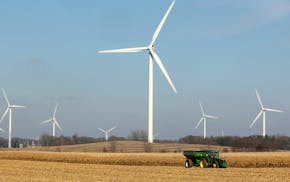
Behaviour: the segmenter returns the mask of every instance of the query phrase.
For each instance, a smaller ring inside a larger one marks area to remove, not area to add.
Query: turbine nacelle
[[[263,104],[260,96],[257,89],[255,89],[256,94],[259,104],[261,108],[260,112],[258,114],[254,120],[250,125],[249,128],[253,128],[252,127],[261,116],[262,114],[263,124],[263,137],[267,136],[266,135],[266,112],[284,112],[284,111],[276,109],[266,108],[265,108]]]
[[[58,105],[57,103],[54,110],[53,117],[52,118],[41,122],[39,123],[41,124],[50,123],[48,122],[52,123],[53,127],[52,132],[53,132],[53,136],[55,136],[55,125],[60,129],[58,130],[62,131],[62,129],[56,119],[56,115],[55,117],[56,113],[58,106]]]
[[[171,87],[176,94],[178,92],[177,91],[162,62],[158,55],[156,54],[154,49],[154,45],[163,26],[169,14],[175,3],[175,0],[173,0],[171,4],[162,19],[154,33],[150,43],[149,46],[145,47],[138,47],[132,48],[118,49],[110,50],[98,51],[98,53],[132,53],[148,51],[149,55],[149,70],[148,97],[148,143],[153,143],[153,137],[154,139],[153,132],[153,60],[156,62]]]
[[[201,101],[199,101],[200,108],[202,113],[202,117],[201,118],[197,124],[194,128],[194,129],[198,129],[196,128],[202,123],[200,122],[204,122],[204,138],[206,138],[206,120],[207,118],[218,119],[218,117],[205,114],[204,108],[203,107]]]
[[[12,109],[17,108],[25,108],[25,106],[15,105],[11,105],[4,89],[2,87],[2,91],[7,104],[7,107],[5,111],[0,120],[0,124],[2,122],[5,117],[8,113],[9,111],[9,127],[8,132],[9,130],[8,143],[8,148],[11,148],[12,132]]]
[[[116,127],[116,126],[113,127],[107,130],[101,129],[103,128],[98,128],[98,130],[99,130],[104,133],[105,133],[105,138],[107,142],[109,133],[113,131]]]

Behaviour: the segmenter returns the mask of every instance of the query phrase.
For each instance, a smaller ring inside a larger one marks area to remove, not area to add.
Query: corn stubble
[[[59,152],[42,152],[20,151],[0,151],[0,159],[16,160],[37,161],[56,162],[69,163],[92,164],[117,165],[144,166],[183,166],[185,158],[183,157],[182,153],[117,153],[81,153]],[[222,153],[221,156],[225,158],[228,163],[229,167],[242,168],[283,168],[290,167],[290,152],[267,152],[263,153]]]
[[[216,169],[208,168],[209,169],[192,168],[188,169],[183,167],[184,159],[181,153],[176,154],[172,153],[164,153],[160,154],[156,153],[75,153],[49,152],[35,152],[13,151],[0,151],[0,181],[22,181],[84,181],[88,182],[93,181],[239,181],[290,181],[290,152],[253,153],[224,153],[220,155],[228,161],[230,167],[225,169]]]
[[[36,161],[14,160],[8,160],[0,159],[0,181],[7,182],[14,181],[12,182],[41,181],[67,181],[71,182],[78,181],[84,181],[88,182],[93,181],[166,181],[234,181],[239,182],[250,181],[289,181],[290,179],[289,175],[290,169],[288,168],[237,168],[217,169],[207,168],[209,169],[192,168],[188,169],[181,166],[143,166],[121,165],[86,164],[74,163],[52,162]]]

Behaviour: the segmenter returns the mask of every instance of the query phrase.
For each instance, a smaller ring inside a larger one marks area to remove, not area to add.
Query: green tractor
[[[184,151],[183,154],[186,158],[185,162],[185,166],[186,168],[190,168],[193,166],[199,167],[202,168],[212,167],[213,168],[226,168],[227,166],[226,160],[220,157],[219,156],[219,152],[217,151]]]

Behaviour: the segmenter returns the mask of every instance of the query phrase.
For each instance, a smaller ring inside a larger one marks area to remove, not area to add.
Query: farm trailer
[[[183,154],[186,158],[185,162],[185,166],[186,168],[190,168],[193,166],[199,167],[202,168],[210,167],[215,168],[225,168],[227,167],[227,163],[224,158],[219,157],[219,152],[217,151],[192,151],[186,150],[188,151],[184,151]]]

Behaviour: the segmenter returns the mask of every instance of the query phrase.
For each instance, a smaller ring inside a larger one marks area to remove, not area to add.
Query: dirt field
[[[0,159],[19,160],[38,161],[71,163],[90,164],[118,165],[149,166],[183,166],[185,159],[180,151],[180,153],[88,153],[66,152],[49,152],[27,151],[0,151]],[[276,152],[254,153],[247,152],[243,153],[221,153],[220,156],[225,158],[230,168],[290,168],[290,152]]]
[[[4,160],[0,159],[0,182],[9,182],[13,181],[17,182],[30,181],[65,181],[69,182],[74,181],[84,181],[88,182],[93,181],[238,181],[290,181],[290,168],[238,168],[216,169],[205,169],[193,168],[187,169],[181,166],[138,166],[116,165],[84,164],[71,163],[53,162],[29,161],[9,160]]]
[[[160,154],[156,153],[84,153],[62,152],[1,151],[0,152],[0,182],[22,181],[89,181],[244,181],[290,181],[290,152],[251,153],[222,153],[221,156],[228,160],[229,168],[223,169],[216,169],[210,168],[206,169],[194,168],[187,169],[183,167],[184,159],[182,153],[165,153]]]

